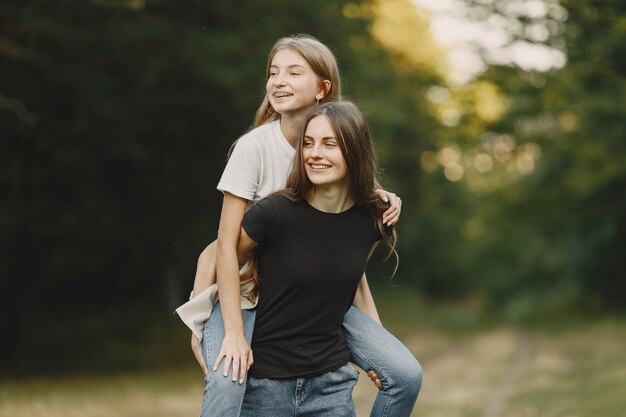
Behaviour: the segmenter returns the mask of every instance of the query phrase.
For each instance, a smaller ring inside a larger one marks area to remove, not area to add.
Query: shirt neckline
[[[276,135],[279,137],[280,141],[289,152],[295,154],[296,150],[289,142],[282,132],[280,128],[280,119],[279,119],[272,122],[273,126],[272,127],[274,130]]]
[[[325,215],[336,216],[348,213],[357,207],[357,204],[355,203],[351,206],[345,210],[340,212],[334,213],[330,212],[326,212],[319,209],[310,204],[306,199],[306,198],[301,199],[303,200],[304,204],[314,211]]]

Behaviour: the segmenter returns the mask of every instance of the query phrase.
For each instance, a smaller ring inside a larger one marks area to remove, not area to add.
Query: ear
[[[331,88],[332,83],[328,80],[323,80],[319,87],[317,92],[316,97],[317,100],[321,100],[327,95]]]

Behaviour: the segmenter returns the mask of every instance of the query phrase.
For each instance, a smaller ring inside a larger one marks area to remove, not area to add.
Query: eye
[[[305,140],[303,143],[303,147],[306,148],[310,148],[314,146],[314,145],[313,141],[309,140]]]
[[[290,75],[295,76],[297,76],[302,75],[298,72],[291,72]]]
[[[333,148],[337,146],[338,145],[334,142],[326,142],[325,145],[326,148]]]

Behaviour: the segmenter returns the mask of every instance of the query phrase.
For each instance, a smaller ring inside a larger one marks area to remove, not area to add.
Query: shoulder
[[[260,200],[253,205],[253,208],[258,206],[258,209],[270,210],[274,210],[281,209],[294,205],[295,203],[283,195],[281,194],[272,194]]]
[[[281,195],[273,194],[264,198],[253,204],[244,217],[244,223],[248,225],[253,224],[257,225],[253,227],[261,227],[261,225],[276,227],[278,227],[282,224],[281,219],[284,219],[290,211],[290,207],[293,203],[287,198]]]
[[[274,140],[274,133],[275,127],[274,125],[278,122],[271,122],[257,127],[251,130],[240,137],[236,142],[236,146],[242,145],[248,147],[253,147],[261,149],[260,145],[261,143]]]
[[[364,204],[360,204],[353,210],[354,216],[358,222],[369,235],[371,233],[375,241],[379,240],[383,237],[380,232],[378,221],[379,220],[379,216],[371,206]],[[386,225],[385,227],[386,231],[387,229]]]

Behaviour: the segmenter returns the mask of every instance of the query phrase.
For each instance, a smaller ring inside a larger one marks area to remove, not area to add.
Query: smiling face
[[[323,85],[307,61],[297,52],[291,49],[286,48],[278,51],[272,59],[266,86],[266,93],[272,108],[280,114],[294,114],[301,113],[315,105],[317,100],[323,97]]]
[[[312,183],[317,186],[339,185],[346,188],[347,166],[334,131],[327,116],[323,115],[319,115],[310,120],[306,128],[302,145],[302,159],[304,163],[307,176]]]

